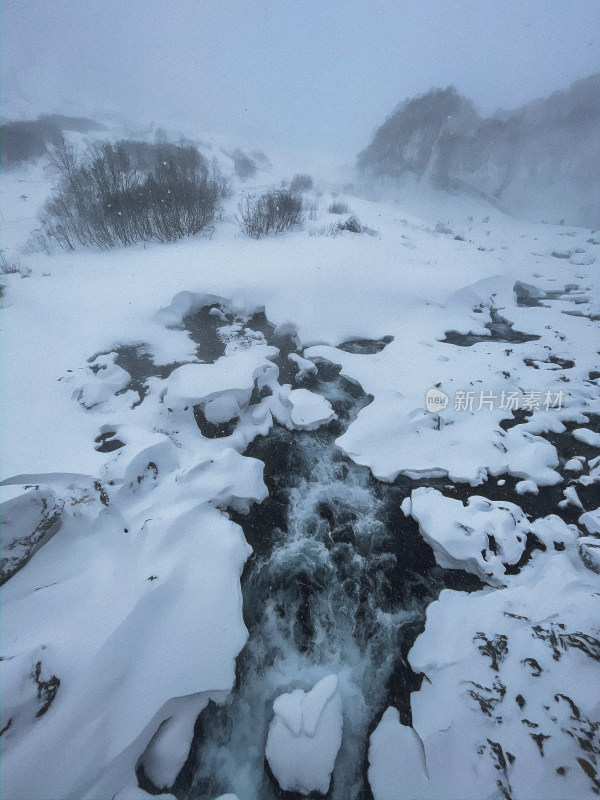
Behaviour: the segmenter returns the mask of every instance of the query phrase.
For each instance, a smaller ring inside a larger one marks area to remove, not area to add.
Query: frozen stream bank
[[[182,293],[156,315],[165,335],[186,342],[173,363],[155,363],[150,346],[133,341],[91,356],[87,364],[62,376],[80,413],[97,423],[88,445],[106,460],[98,475],[59,473],[16,476],[3,483],[3,501],[29,514],[14,514],[4,595],[3,720],[4,787],[11,797],[130,798],[162,793],[192,799],[235,792],[239,798],[273,798],[318,792],[333,798],[512,796],[584,796],[596,787],[600,728],[597,689],[600,650],[597,486],[600,481],[595,346],[585,338],[591,317],[563,314],[555,331],[546,306],[510,306],[499,330],[493,304],[509,306],[511,288],[494,281],[463,292],[446,330],[476,338],[417,342],[411,351],[397,335],[302,348],[294,324],[272,326],[261,309],[242,309],[220,298]],[[499,397],[501,388],[564,391],[563,407],[520,413],[508,409],[431,411],[424,407],[425,389],[455,390],[486,382]],[[20,767],[34,759],[41,767],[31,775]],[[508,336],[516,317],[522,336]],[[449,781],[448,762],[458,765]]]

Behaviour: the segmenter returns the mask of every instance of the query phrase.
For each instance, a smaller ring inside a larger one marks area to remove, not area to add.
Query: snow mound
[[[590,446],[600,448],[600,434],[589,429],[583,428],[578,428],[573,431],[573,437],[579,441],[584,443]]]
[[[518,494],[522,495],[528,493],[534,494],[538,494],[539,490],[537,485],[534,481],[530,480],[522,480],[517,483],[515,487]]]
[[[579,517],[579,523],[585,527],[590,534],[600,534],[600,507],[593,510],[586,512]]]
[[[308,693],[300,689],[279,696],[273,703],[274,716],[269,729],[266,747],[266,755],[269,765],[281,788],[285,791],[298,791],[306,796],[314,791],[327,794],[335,761],[341,744],[343,723],[341,698],[338,688],[338,679],[336,675],[329,675],[321,680]]]
[[[583,459],[581,458],[573,457],[566,462],[564,466],[564,471],[581,472],[583,469]]]
[[[162,790],[187,759],[196,716],[209,700],[223,701],[235,679],[235,658],[248,636],[243,621],[239,576],[250,551],[240,528],[202,499],[202,470],[178,487],[177,475],[164,471],[162,483],[146,493],[120,491],[109,507],[87,495],[69,505],[69,515],[58,532],[3,589],[3,628],[8,656],[2,663],[2,705],[10,725],[3,735],[3,789],[9,797],[112,797],[132,780],[139,756],[150,777]],[[212,497],[215,483],[222,489],[232,461],[224,456],[217,470],[206,468],[204,494]],[[37,769],[26,775],[19,766],[35,757]],[[230,482],[244,484],[232,474]]]
[[[600,539],[590,536],[588,537],[581,537],[577,543],[579,554],[585,566],[594,572],[600,574]]]
[[[412,516],[418,523],[422,535],[432,548],[438,564],[443,567],[454,569],[464,569],[477,575],[487,581],[503,579],[508,565],[514,565],[520,560],[526,545],[529,522],[519,507],[509,502],[491,501],[477,495],[470,497],[466,506],[461,501],[446,497],[436,489],[422,487],[414,490],[402,505],[405,514]]]
[[[296,365],[298,370],[297,372],[296,379],[301,380],[308,375],[317,373],[316,365],[311,361],[302,357],[295,353],[290,353],[287,358]]]
[[[277,378],[279,368],[268,359],[277,355],[279,351],[274,346],[258,346],[236,351],[220,358],[213,364],[186,364],[174,370],[166,381],[166,390],[163,401],[172,409],[178,409],[213,400],[224,393],[233,394],[240,405],[248,404],[255,382],[259,390]]]
[[[291,430],[314,430],[337,417],[327,399],[306,389],[292,389],[286,383],[271,400],[270,407],[273,414],[277,420]]]
[[[104,411],[114,408],[119,405],[129,407],[140,399],[138,393],[133,391],[124,392],[131,380],[129,373],[115,363],[118,353],[112,352],[97,357],[90,365],[86,372],[86,380],[80,387],[73,392],[73,396],[84,408]]]
[[[384,713],[377,727],[370,737],[368,778],[375,800],[428,800],[432,797],[427,772],[423,743],[413,728],[401,724],[398,711],[390,706]]]

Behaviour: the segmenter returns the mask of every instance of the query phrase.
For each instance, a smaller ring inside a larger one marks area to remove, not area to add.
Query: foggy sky
[[[41,112],[121,115],[142,125],[153,123],[199,135],[205,130],[240,138],[240,145],[267,146],[279,141],[298,151],[320,150],[350,161],[368,142],[375,128],[405,98],[451,82],[486,114],[500,107],[512,108],[600,70],[600,0],[251,0],[1,0],[2,116],[32,117]]]

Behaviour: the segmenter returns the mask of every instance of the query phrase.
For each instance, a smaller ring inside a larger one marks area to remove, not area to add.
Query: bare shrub
[[[308,215],[308,219],[312,221],[316,221],[318,212],[318,204],[316,200],[312,200],[310,201],[304,200],[304,209]]]
[[[0,250],[0,272],[2,275],[13,274],[19,274],[23,277],[29,277],[32,271],[28,266],[22,263],[18,255],[10,255],[4,250]]]
[[[0,250],[0,269],[2,274],[13,274],[20,273],[21,269],[20,260],[19,256],[8,256],[4,250]]]
[[[214,164],[211,176],[204,158],[193,145],[160,142],[155,144],[127,141],[115,143],[97,142],[91,143],[79,160],[72,147],[63,139],[50,152],[50,158],[59,176],[59,182],[43,209],[40,219],[44,235],[66,249],[74,249],[76,245],[97,247],[104,249],[153,240],[165,242],[196,234],[212,222],[225,186],[224,182],[215,180],[218,169]]]
[[[273,189],[259,196],[245,195],[238,205],[239,214],[236,218],[241,229],[245,234],[253,238],[259,238],[271,234],[283,232],[302,222],[302,201],[299,196],[288,190],[277,190]]]
[[[314,229],[309,232],[309,237],[336,237],[341,234],[341,230],[338,223],[329,223],[318,228]]]
[[[290,190],[293,192],[298,192],[300,193],[312,190],[313,186],[313,180],[311,176],[307,174],[296,174],[292,179],[290,186]]]
[[[341,201],[333,201],[330,205],[328,209],[329,213],[335,214],[339,215],[348,213],[349,209],[347,204]]]
[[[21,250],[22,254],[29,255],[36,253],[43,252],[47,255],[51,255],[53,251],[51,244],[48,238],[40,228],[37,228],[32,231],[25,245]]]

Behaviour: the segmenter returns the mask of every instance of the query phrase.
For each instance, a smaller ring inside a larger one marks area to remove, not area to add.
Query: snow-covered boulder
[[[588,537],[581,537],[577,543],[578,551],[583,563],[592,571],[600,574],[600,539],[590,536]]]
[[[579,523],[587,529],[590,534],[600,534],[600,507],[584,513],[579,517]]]
[[[328,791],[335,762],[342,741],[342,702],[338,687],[337,675],[329,675],[321,680],[308,692],[298,689],[279,696],[273,703],[274,716],[269,729],[266,747],[266,756],[270,767],[281,788],[286,791],[296,791],[306,795],[314,791],[324,794]]]
[[[329,401],[320,395],[311,392],[305,389],[296,389],[289,392],[288,399],[292,406],[290,420],[291,426],[296,429],[305,430],[313,430],[330,421],[336,416]]]
[[[537,286],[520,281],[516,281],[513,288],[515,298],[518,303],[525,303],[528,301],[534,301],[545,297],[546,293],[537,287]]]
[[[276,391],[268,400],[268,406],[274,418],[282,425],[291,430],[314,430],[336,418],[335,412],[327,399],[306,389],[291,389],[290,384],[285,384]]]
[[[188,756],[190,744],[192,740],[196,719],[208,702],[205,693],[198,694],[174,699],[170,703],[171,714],[162,721],[137,763],[137,768],[142,768],[145,776],[158,791],[167,791],[171,789]]]
[[[236,351],[220,358],[212,364],[186,364],[174,370],[165,382],[166,386],[164,401],[169,408],[178,409],[213,400],[227,392],[229,399],[233,395],[241,406],[247,403],[255,386],[260,390],[264,386],[276,381],[278,374],[278,368],[270,359],[278,354],[277,348],[269,346],[258,346]]]
[[[0,487],[0,516],[2,523],[2,535],[0,539],[1,562],[0,567],[0,584],[5,582],[21,568],[32,556],[60,527],[60,519],[64,504],[48,486],[7,485]]]
[[[418,522],[421,533],[433,549],[437,562],[440,566],[452,569],[463,569],[478,575],[486,581],[502,579],[506,566],[517,564],[526,546],[527,533],[530,529],[529,522],[519,507],[509,502],[492,501],[477,495],[470,497],[466,506],[459,500],[446,497],[435,489],[422,487],[413,491],[410,498],[406,498],[402,505],[404,513],[411,516]]]
[[[583,457],[578,458],[574,457],[565,462],[564,468],[566,471],[579,472],[583,471]]]
[[[298,371],[296,375],[296,380],[301,380],[309,374],[314,374],[318,371],[316,365],[311,361],[302,357],[295,353],[290,353],[287,358],[297,366]]]
[[[539,490],[537,485],[534,481],[530,480],[522,480],[517,483],[515,487],[516,492],[521,495],[528,493],[534,494],[538,494]]]
[[[558,515],[552,514],[545,517],[537,519],[531,523],[531,530],[542,544],[547,548],[556,549],[560,549],[560,546],[566,547],[574,546],[578,536],[578,531],[577,526],[566,524]]]
[[[130,383],[131,378],[128,372],[115,363],[118,353],[112,352],[97,357],[90,365],[87,371],[85,382],[73,392],[73,396],[84,408],[106,410],[114,405],[115,394],[122,393]],[[129,407],[140,399],[138,393],[131,390],[120,396],[120,402]]]

